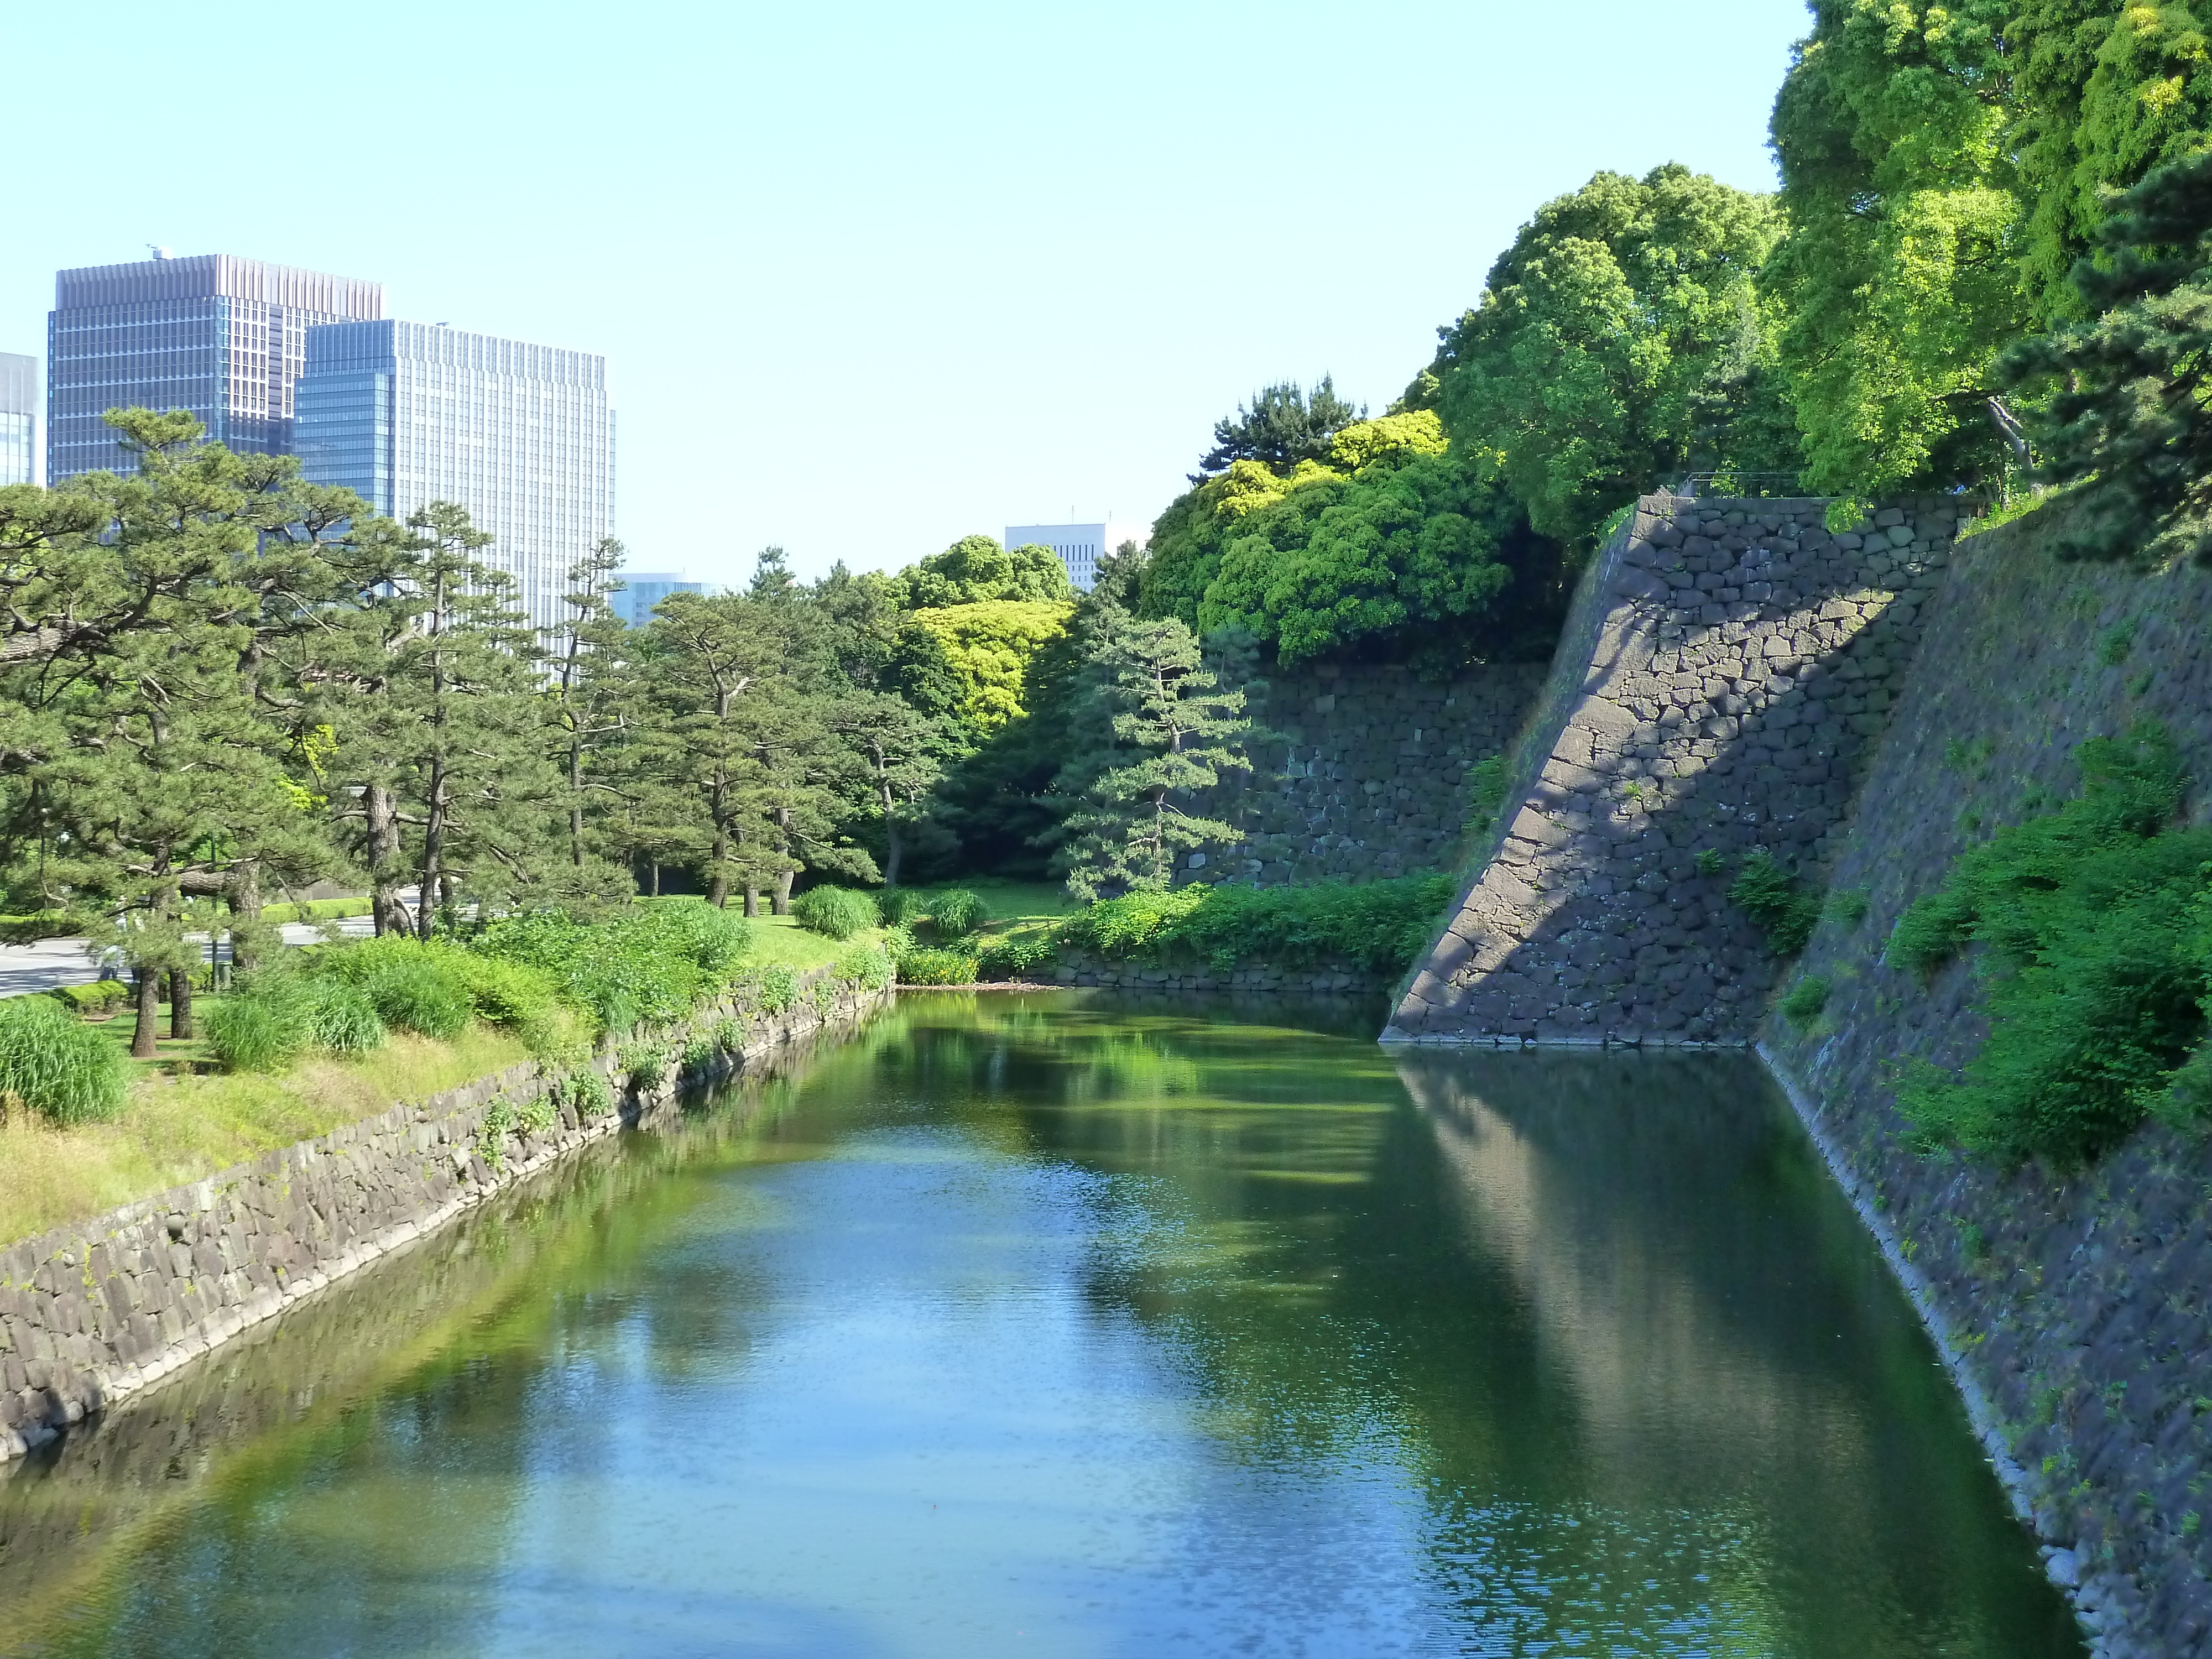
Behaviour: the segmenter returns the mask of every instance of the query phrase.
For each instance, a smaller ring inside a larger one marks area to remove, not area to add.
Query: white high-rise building
[[[1091,523],[1008,526],[1004,544],[1009,550],[1024,545],[1036,544],[1050,548],[1060,559],[1074,587],[1087,592],[1095,582],[1098,564],[1126,540],[1142,547],[1149,543],[1150,526],[1109,520]]]
[[[0,485],[43,483],[43,471],[39,436],[40,380],[38,360],[27,356],[0,352]]]
[[[521,607],[541,629],[558,625],[570,569],[614,530],[613,425],[606,398],[605,357],[430,325],[388,319],[323,325],[307,330],[305,370],[296,392],[295,443],[307,479],[352,488],[380,513],[402,520],[435,501],[456,502],[493,538],[483,558],[516,578]]]

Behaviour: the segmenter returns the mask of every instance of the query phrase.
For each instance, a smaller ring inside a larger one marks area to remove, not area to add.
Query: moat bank
[[[890,1656],[1040,1651],[1417,1653],[1487,1644],[1572,1651],[2037,1658],[2080,1650],[1910,1311],[1785,1108],[1744,1056],[1385,1054],[1363,1009],[1319,1018],[1064,993],[909,998],[785,1082],[737,1090],[651,1130],[591,1150],[31,1460],[0,1482],[0,1622],[27,1655],[523,1652],[744,1646]]]

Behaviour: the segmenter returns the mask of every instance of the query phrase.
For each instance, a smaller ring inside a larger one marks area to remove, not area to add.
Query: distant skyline
[[[1267,381],[1334,374],[1340,393],[1380,410],[1430,357],[1436,328],[1477,301],[1486,270],[1534,209],[1602,167],[1636,173],[1672,159],[1744,188],[1773,187],[1765,121],[1806,13],[1792,3],[1590,3],[1569,15],[1515,3],[1316,5],[775,9],[646,0],[626,8],[386,5],[368,31],[349,12],[309,8],[272,31],[235,31],[143,0],[118,0],[96,15],[21,6],[0,17],[25,164],[14,173],[0,281],[0,350],[43,356],[56,270],[143,258],[149,243],[336,272],[386,284],[388,314],[604,354],[622,430],[619,528],[635,567],[738,583],[763,544],[784,545],[799,571],[894,567],[1012,522],[1152,519],[1183,484],[1218,416]],[[180,85],[270,92],[251,145],[216,145],[177,113]]]

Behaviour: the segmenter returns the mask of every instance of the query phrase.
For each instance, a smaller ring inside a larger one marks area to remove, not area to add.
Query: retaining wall
[[[1196,858],[1184,877],[1274,885],[1329,879],[1366,880],[1449,867],[1468,816],[1466,774],[1475,763],[1506,750],[1523,722],[1546,671],[1540,664],[1505,664],[1470,668],[1444,681],[1425,681],[1404,666],[1323,664],[1275,672],[1249,709],[1267,734],[1253,745],[1254,771],[1245,782],[1220,790],[1206,806],[1244,830],[1243,844]]]
[[[744,1035],[739,1046],[699,1069],[643,1090],[624,1091],[617,1108],[589,1119],[565,1103],[541,1133],[504,1125],[566,1073],[530,1062],[266,1155],[261,1159],[0,1249],[0,1462],[50,1439],[63,1428],[163,1379],[179,1366],[585,1144],[674,1103],[679,1085],[708,1082],[794,1038],[855,1019],[885,995],[837,986],[816,1000],[814,987],[834,984],[818,973],[793,1009],[773,1014],[727,1000],[702,1010],[688,1029],[705,1032],[732,1018]],[[594,1063],[611,1076],[617,1061],[605,1054]],[[685,1041],[681,1032],[668,1040],[672,1055]]]
[[[1857,812],[1832,858],[1833,885],[1866,896],[1863,920],[1824,921],[1803,957],[1801,970],[1830,981],[1825,1012],[1807,1028],[1771,1017],[1762,1047],[1869,1224],[1893,1252],[1972,1398],[1979,1396],[1994,1456],[2107,1654],[2212,1656],[2212,1148],[2204,1136],[2148,1126],[2087,1171],[2002,1168],[1960,1156],[1923,1157],[1908,1149],[1891,1085],[1900,1065],[1920,1059],[1949,1069],[1969,1059],[1984,1036],[1972,962],[1956,963],[1927,983],[1882,963],[1881,949],[1906,905],[1940,885],[1960,850],[2078,787],[2072,752],[2081,740],[2154,719],[2172,732],[2197,784],[2189,811],[2203,823],[2212,805],[2212,572],[2185,568],[2153,576],[2054,560],[2039,514],[1962,544],[1949,580],[1929,608],[1919,654],[1899,690],[1899,714],[1870,759]]]
[[[1886,507],[1855,532],[1830,534],[1823,500],[1710,500],[1645,496],[1585,574],[1512,781],[1492,853],[1398,1004],[1385,1040],[1741,1044],[1753,1037],[1778,968],[1762,936],[1724,895],[1743,854],[1762,847],[1814,882],[1826,866],[1869,741],[1882,730],[1925,603],[1949,554],[1958,508],[1951,500]]]

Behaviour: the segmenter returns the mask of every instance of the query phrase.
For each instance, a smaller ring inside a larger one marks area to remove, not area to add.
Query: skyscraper
[[[0,352],[0,485],[41,483],[35,441],[37,424],[39,374],[35,357]]]
[[[1109,521],[1083,523],[1015,526],[1006,527],[1004,544],[1008,549],[1033,544],[1048,547],[1060,557],[1074,587],[1087,593],[1095,582],[1098,563],[1127,540],[1143,547],[1149,542],[1149,526]]]
[[[650,623],[654,607],[677,592],[704,595],[708,592],[708,583],[688,579],[678,572],[617,572],[625,585],[623,590],[611,596],[611,609],[629,626],[642,627]]]
[[[131,464],[101,416],[115,406],[189,410],[203,422],[210,438],[243,453],[284,453],[291,451],[295,385],[303,368],[306,331],[315,324],[382,316],[381,285],[222,255],[174,258],[163,254],[152,260],[58,271],[49,333],[47,481],[102,468],[128,471]]]
[[[403,520],[434,501],[459,503],[493,539],[484,561],[517,578],[523,609],[541,629],[557,623],[569,569],[613,530],[613,453],[603,356],[419,324],[380,320],[327,325],[307,331],[304,373],[297,389],[296,451],[309,481],[351,487],[380,512]]]

